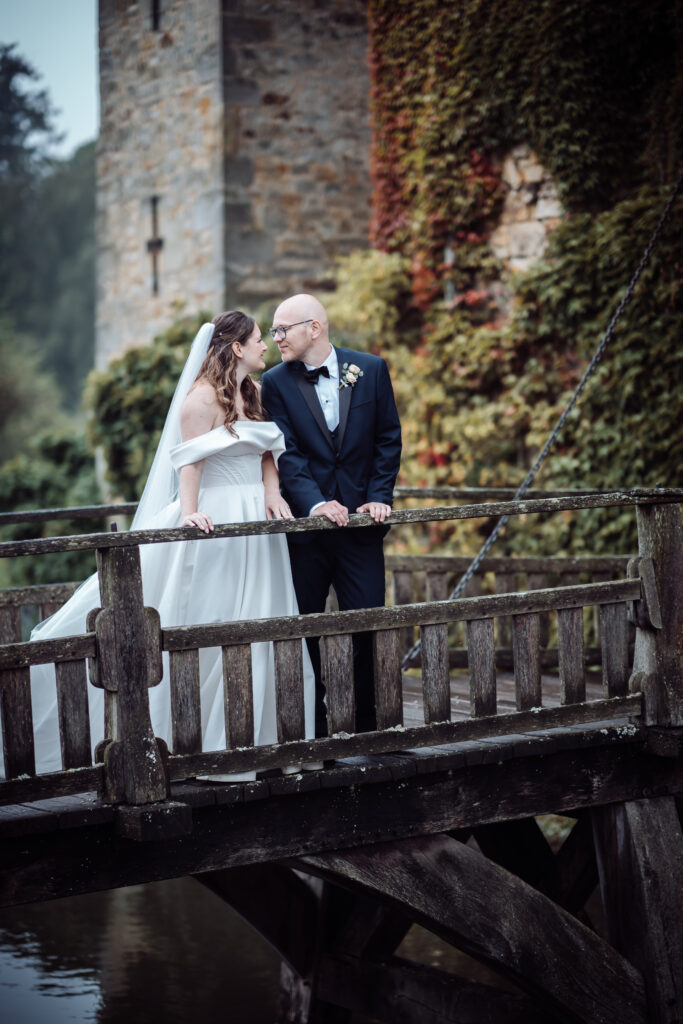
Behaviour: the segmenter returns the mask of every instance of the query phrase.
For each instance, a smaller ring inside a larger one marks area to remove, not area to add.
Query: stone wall
[[[503,160],[501,175],[507,190],[499,224],[490,236],[490,244],[494,253],[510,269],[523,271],[543,255],[549,235],[560,222],[563,212],[553,180],[541,164],[535,152],[528,145],[522,144],[515,147]]]
[[[323,291],[335,256],[367,244],[370,195],[366,0],[141,0],[99,0],[101,128],[98,150],[97,240],[98,272],[96,366],[130,346],[145,343],[172,321],[180,303],[189,312],[245,306],[253,310],[262,302],[300,290]],[[160,11],[159,27],[151,25],[154,7]],[[153,231],[153,196],[156,200],[157,230]],[[154,293],[154,261],[159,293]]]
[[[367,0],[223,0],[226,133],[226,304],[255,306],[267,299],[302,290],[318,292],[329,286],[329,270],[336,256],[367,245],[370,210],[369,152],[370,148]]]
[[[158,30],[152,29],[152,3],[148,0],[99,0],[101,125],[97,161],[97,224],[98,270],[96,365],[102,366],[115,354],[132,345],[146,343],[173,318],[174,304],[186,302],[189,309],[219,309],[223,298],[223,96],[221,79],[220,12],[217,0],[162,0]],[[157,200],[157,235],[163,242],[157,254],[158,294],[153,294],[153,258],[147,243],[152,237],[152,196]]]

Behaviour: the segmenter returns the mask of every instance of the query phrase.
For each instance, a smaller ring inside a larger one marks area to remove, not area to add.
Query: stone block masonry
[[[303,290],[325,291],[335,257],[366,245],[370,211],[369,154],[370,145],[366,0],[281,0],[266,2],[226,0],[223,5],[226,202],[225,243],[227,304],[255,306],[277,295]]]
[[[366,0],[135,0],[100,0],[100,58],[101,132],[98,147],[97,246],[98,274],[96,365],[100,366],[130,346],[146,343],[173,320],[181,304],[187,312],[256,306],[297,290],[324,291],[336,256],[366,245],[370,198]]]

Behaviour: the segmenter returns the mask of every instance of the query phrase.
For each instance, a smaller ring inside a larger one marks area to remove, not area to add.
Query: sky
[[[99,119],[97,75],[97,0],[0,0],[0,43],[18,43],[17,51],[41,76],[38,84],[49,92],[53,105],[59,112],[55,119],[56,128],[66,136],[53,152],[60,157],[69,157],[77,147],[97,137]]]

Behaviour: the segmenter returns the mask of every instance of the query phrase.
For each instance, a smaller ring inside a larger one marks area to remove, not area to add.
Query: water
[[[278,999],[280,960],[276,953],[218,897],[190,878],[186,878],[0,910],[0,1019],[3,1024],[201,1024],[274,1024]],[[415,925],[397,952],[409,959],[507,988],[501,978]],[[354,1014],[353,1024],[372,1024],[369,1018]]]
[[[188,1024],[215,1024],[216,1020],[247,1024],[272,1024],[276,1014],[280,961],[274,951],[220,899],[189,878],[7,909],[0,911],[0,1018],[4,1024],[76,1024],[93,1021],[99,1024]]]

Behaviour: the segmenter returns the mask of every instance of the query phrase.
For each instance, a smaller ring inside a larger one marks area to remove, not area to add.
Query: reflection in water
[[[160,1024],[216,1024],[274,1024],[279,986],[279,959],[275,952],[219,898],[190,878],[186,878],[0,910],[0,1020],[5,1024]],[[401,956],[490,983],[507,986],[490,971],[414,925],[398,951]],[[354,1024],[365,1024],[371,1019],[354,1015]]]
[[[0,911],[0,1018],[4,1024],[69,1024],[95,1020],[98,1024],[157,1024],[160,1019],[169,1024],[209,1024],[221,1019],[239,1024],[273,1024],[278,994],[279,960],[275,953],[217,897],[190,879],[180,879]]]

